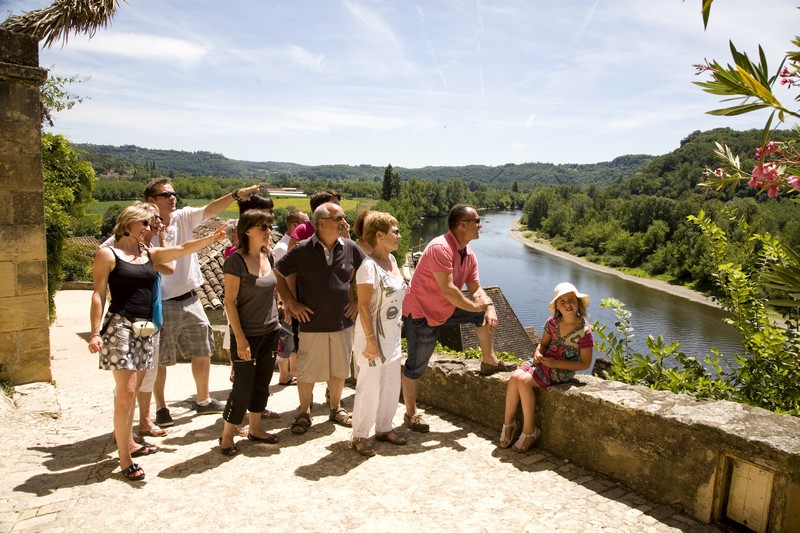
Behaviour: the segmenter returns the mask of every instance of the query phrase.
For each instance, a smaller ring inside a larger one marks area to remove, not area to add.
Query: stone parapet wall
[[[51,380],[45,235],[41,147],[41,109],[39,99],[39,88],[46,78],[46,71],[38,67],[38,40],[0,30],[0,206],[0,242],[4,243],[0,251],[0,379],[18,384]]]
[[[537,423],[543,431],[538,446],[581,466],[616,479],[655,501],[680,508],[702,522],[744,525],[755,531],[800,532],[800,419],[733,402],[697,400],[687,396],[626,385],[589,376],[578,376],[575,381],[537,393]],[[478,374],[479,362],[435,355],[419,386],[418,401],[501,431],[508,374],[483,377]]]

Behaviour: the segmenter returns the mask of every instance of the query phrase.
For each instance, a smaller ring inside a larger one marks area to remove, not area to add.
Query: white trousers
[[[368,438],[373,425],[377,433],[385,433],[393,430],[393,419],[398,408],[401,385],[401,359],[399,358],[392,362],[370,366],[366,358],[361,354],[354,355],[358,360],[358,373],[352,419],[352,432],[354,438]]]

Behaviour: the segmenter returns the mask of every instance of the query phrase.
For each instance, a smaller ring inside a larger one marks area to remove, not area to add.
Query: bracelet
[[[375,335],[373,334],[369,334],[371,335],[366,335],[365,338],[375,337]]]
[[[231,193],[233,199],[239,202],[240,202],[244,201],[238,196],[239,189],[237,188],[238,189],[233,189],[233,191]]]
[[[102,338],[102,335],[98,333],[93,333],[90,338],[98,337]]]

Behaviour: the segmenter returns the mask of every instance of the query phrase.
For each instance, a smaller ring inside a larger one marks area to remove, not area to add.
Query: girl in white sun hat
[[[554,297],[547,307],[554,314],[545,323],[534,357],[526,362],[510,376],[507,388],[504,423],[501,432],[499,446],[506,449],[513,442],[517,429],[516,414],[518,406],[522,404],[523,418],[522,432],[511,450],[519,452],[528,451],[540,436],[541,430],[535,423],[535,388],[547,389],[550,385],[567,381],[573,377],[576,371],[585,370],[591,365],[593,348],[593,337],[590,325],[585,319],[591,297],[578,291],[572,283],[561,282],[553,290]]]

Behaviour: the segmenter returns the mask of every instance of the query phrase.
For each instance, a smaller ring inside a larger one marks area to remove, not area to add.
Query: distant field
[[[273,198],[276,208],[285,208],[292,207],[308,211],[310,207],[308,198]],[[363,210],[368,208],[375,204],[375,200],[367,199],[346,199],[341,202],[342,208],[346,211],[354,209]],[[113,201],[95,202],[88,207],[89,214],[104,214],[108,208],[116,204],[124,206],[130,205],[134,201]],[[238,218],[238,208],[234,201],[220,216],[223,218]],[[208,204],[210,200],[204,199],[188,199],[183,201],[187,205],[196,207]]]

